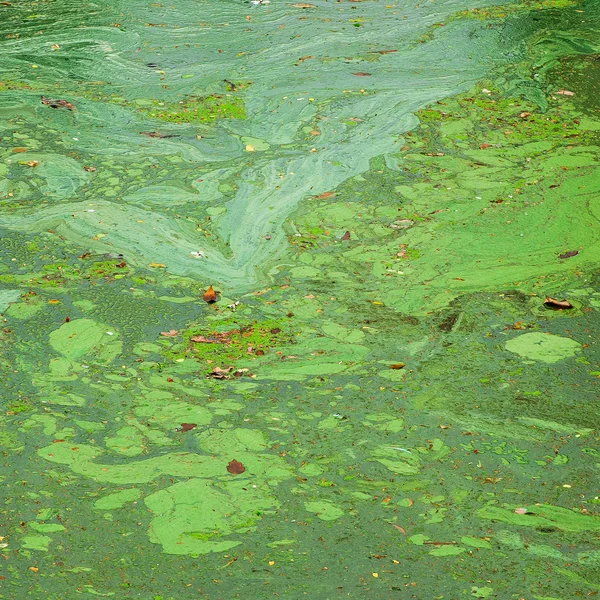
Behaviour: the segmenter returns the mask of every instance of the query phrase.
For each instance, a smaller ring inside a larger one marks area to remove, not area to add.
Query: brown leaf
[[[272,328],[270,331],[271,334],[277,334],[281,332],[281,329],[277,327],[276,328]]]
[[[217,294],[213,288],[211,284],[205,292],[202,297],[203,300],[208,303],[213,303],[217,301]]]
[[[231,366],[224,369],[218,367],[214,367],[208,377],[211,377],[215,379],[225,379],[229,378],[229,373],[232,371],[233,367]]]
[[[193,423],[181,423],[179,428],[178,429],[183,432],[192,430],[193,429],[197,427],[197,424]]]
[[[567,309],[572,309],[573,305],[565,299],[559,300],[550,297],[546,297],[544,303],[545,306],[556,310]]]
[[[290,5],[296,8],[306,9],[309,8],[316,8],[316,6],[311,4],[305,3],[296,3]]]
[[[525,112],[521,112],[519,116],[521,117],[519,118],[526,118],[530,116],[532,114],[529,112],[523,111]]]
[[[394,524],[391,525],[394,527],[402,533],[402,534],[406,534],[406,533],[405,529],[398,525]]]
[[[395,53],[399,51],[395,49],[391,49],[389,50],[385,50],[371,51],[367,53],[374,54],[384,54]]]
[[[37,160],[33,160],[31,161],[27,161],[25,164],[30,167],[37,167],[39,163]]]
[[[235,460],[230,461],[227,466],[227,470],[228,472],[236,475],[245,472],[245,468],[243,464],[240,462],[234,459]]]
[[[336,195],[335,192],[325,192],[313,198],[317,199],[325,199]]]
[[[579,252],[576,250],[572,250],[574,251],[569,251],[559,255],[558,259],[567,259],[574,256],[578,255]]]
[[[349,231],[345,231],[345,233],[341,236],[340,240],[346,241],[351,239],[351,235]]]
[[[86,165],[86,166],[83,167],[84,170],[88,172],[93,172],[97,170],[96,167]]]
[[[573,96],[575,95],[574,92],[568,90],[564,90],[562,89],[555,92],[558,94],[568,96]]]
[[[357,76],[365,77],[366,76],[371,76],[371,74],[367,72],[354,72],[356,73],[352,73],[352,75]]]
[[[486,149],[492,146],[492,145],[487,143],[483,143],[479,145],[480,150],[481,149]]]
[[[143,131],[139,134],[152,138],[156,138],[161,139],[167,138],[178,137],[177,136],[170,134],[162,134],[158,132],[154,131],[147,132]]]
[[[398,363],[390,365],[390,369],[397,370],[403,369],[405,366],[405,364],[403,363]]]
[[[161,332],[160,335],[164,337],[174,337],[178,335],[178,331],[173,329],[170,330],[165,332]]]
[[[28,151],[28,148],[26,147],[16,147],[12,149],[13,154],[14,153],[23,153]]]
[[[45,96],[41,96],[41,100],[42,104],[49,106],[52,108],[64,108],[73,112],[74,108],[73,104],[61,99],[51,99]]]
[[[228,343],[229,339],[222,337],[207,337],[200,335],[190,337],[190,341],[197,343]]]
[[[306,60],[314,58],[313,56],[309,55],[301,57],[298,60],[298,62],[302,62]]]

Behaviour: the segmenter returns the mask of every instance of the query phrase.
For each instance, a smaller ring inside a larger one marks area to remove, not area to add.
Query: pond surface
[[[4,384],[0,430],[4,508],[0,525],[0,598],[60,600],[84,595],[161,600],[201,598],[369,598],[562,600],[600,592],[598,467],[600,195],[599,137],[600,1],[542,0],[502,5],[484,0],[247,2],[237,0],[68,2],[27,0],[1,4],[0,163],[0,361]]]

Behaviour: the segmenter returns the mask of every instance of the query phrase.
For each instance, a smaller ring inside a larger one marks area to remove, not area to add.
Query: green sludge
[[[5,320],[0,339],[3,386],[1,435],[5,528],[0,534],[4,566],[0,598],[63,599],[78,594],[159,599],[309,597],[391,598],[408,591],[414,598],[573,598],[597,592],[598,347],[598,134],[600,127],[597,102],[598,2],[544,1],[502,5],[476,0],[389,4],[381,2],[256,5],[221,1],[151,3],[119,0],[108,4],[19,2],[3,8],[0,104],[3,163],[0,167],[0,308]],[[543,305],[546,297],[569,300],[573,309],[553,311]],[[220,291],[218,303],[207,305],[200,297],[209,284]],[[75,110],[42,104],[39,96],[71,102]]]

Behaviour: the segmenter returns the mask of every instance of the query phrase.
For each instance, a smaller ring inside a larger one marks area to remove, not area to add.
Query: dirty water
[[[2,497],[0,598],[67,599],[88,596],[166,600],[194,598],[481,598],[555,600],[596,595],[600,589],[598,441],[600,202],[599,1],[543,0],[504,5],[483,1],[258,3],[176,0],[169,4],[114,0],[107,4],[47,1],[3,3],[1,28],[0,311]]]

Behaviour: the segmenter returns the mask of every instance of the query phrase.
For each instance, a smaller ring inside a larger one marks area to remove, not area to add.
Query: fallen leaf
[[[25,165],[33,168],[38,166],[39,162],[35,160],[31,160],[21,164],[25,164]]]
[[[356,73],[352,73],[352,75],[357,76],[365,77],[366,76],[371,76],[371,74],[367,72],[354,72]]]
[[[64,108],[73,112],[74,108],[73,104],[61,99],[51,99],[44,96],[40,97],[42,104],[49,106],[52,108]]]
[[[483,484],[495,484],[499,482],[503,478],[490,477],[486,477],[483,482]]]
[[[281,329],[277,327],[276,328],[272,328],[270,331],[271,334],[277,334],[281,332]]]
[[[200,335],[190,337],[190,342],[201,343],[229,343],[229,339],[223,336],[217,337],[208,337]]]
[[[233,367],[231,366],[224,369],[218,367],[214,367],[208,377],[211,377],[215,379],[224,379],[229,378],[229,373],[232,371]]]
[[[492,145],[487,143],[483,143],[479,145],[480,150],[481,149],[486,149],[492,146]]]
[[[234,459],[234,460],[230,461],[227,466],[227,470],[229,473],[236,474],[236,475],[245,472],[245,469],[244,465],[240,462]]]
[[[161,332],[160,335],[164,337],[174,337],[178,335],[178,331],[173,329],[170,330],[165,332]]]
[[[26,147],[16,147],[12,149],[13,154],[14,153],[23,153],[28,151],[28,148]]]
[[[374,54],[384,54],[395,53],[399,51],[395,49],[389,49],[391,50],[386,50],[370,51],[367,53]]]
[[[60,47],[57,43],[51,45],[51,49],[55,51],[59,49],[60,49]]]
[[[530,116],[532,114],[529,112],[521,112],[519,116],[522,118],[526,118]]]
[[[345,233],[341,236],[340,240],[347,241],[351,239],[351,235],[349,231],[345,231]]]
[[[390,365],[390,369],[397,370],[403,369],[405,366],[405,364],[403,363],[398,363]]]
[[[255,150],[254,146],[253,146],[249,144],[245,146],[245,150],[248,152],[254,152]]]
[[[96,167],[86,165],[86,166],[83,167],[84,170],[88,172],[93,172],[97,170]]]
[[[192,430],[193,429],[197,427],[197,424],[193,423],[181,423],[179,429],[179,431],[183,431],[183,432]]]
[[[154,263],[154,262],[149,264],[149,267],[154,268],[166,268],[166,265],[165,265],[161,263]]]
[[[568,96],[573,96],[575,95],[574,92],[568,90],[564,90],[562,89],[555,92],[558,94]]]
[[[146,132],[141,130],[140,134],[151,138],[156,138],[160,139],[167,138],[177,137],[177,136],[169,134],[162,134],[158,132],[154,131]]]
[[[546,297],[544,303],[545,306],[554,309],[558,310],[565,309],[572,309],[573,305],[565,299],[559,300],[550,297]]]
[[[330,197],[335,196],[335,192],[325,192],[313,198],[318,199],[325,199]]]
[[[29,570],[33,572],[38,572],[39,570],[39,568],[35,567],[31,566],[33,567],[29,567]]]
[[[304,9],[311,8],[316,8],[316,6],[311,4],[305,3],[294,3],[296,4],[291,4],[292,7]]]
[[[558,259],[565,259],[578,255],[579,252],[576,250],[572,250],[574,251],[569,251],[559,255]]]
[[[398,525],[394,524],[391,525],[394,527],[402,533],[402,534],[406,534],[406,533],[405,529]]]
[[[514,511],[514,513],[522,515],[527,514],[527,512],[528,512],[526,508],[516,508]]]
[[[204,293],[202,297],[203,300],[208,303],[213,303],[217,301],[217,294],[213,288],[211,284]]]
[[[313,56],[309,55],[301,57],[298,60],[298,62],[302,62],[306,60],[314,58]]]

